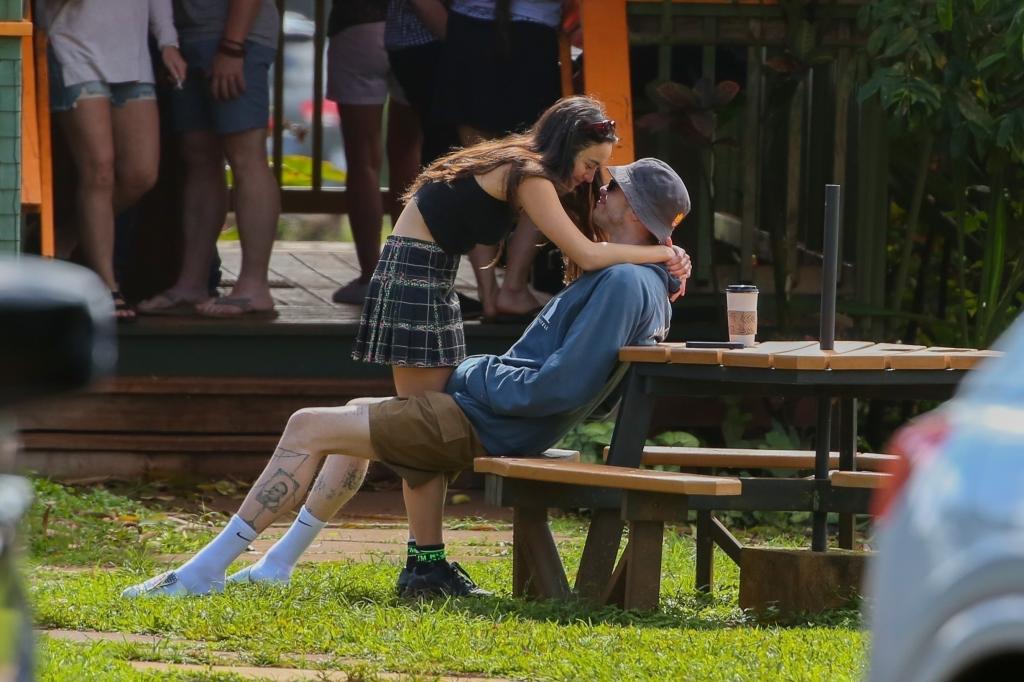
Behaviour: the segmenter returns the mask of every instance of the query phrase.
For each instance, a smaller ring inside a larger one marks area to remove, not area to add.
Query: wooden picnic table
[[[862,508],[869,488],[835,488],[829,477],[829,460],[832,405],[838,402],[840,471],[855,471],[858,399],[910,400],[946,400],[969,369],[998,353],[994,351],[853,341],[835,341],[833,350],[822,350],[816,341],[770,341],[740,350],[692,349],[678,343],[622,348],[619,360],[629,364],[607,464],[625,467],[639,467],[656,401],[667,396],[712,397],[731,395],[770,395],[817,398],[830,409],[818,409],[814,479],[744,481],[742,496],[705,501],[712,509],[784,509],[794,494],[810,500],[813,514],[812,550],[827,550],[826,522],[829,511],[841,512],[840,546],[853,547],[853,509]],[[622,523],[617,510],[595,510],[581,563],[577,583],[605,583],[621,539]],[[698,497],[689,497],[690,509],[701,509],[705,503]]]

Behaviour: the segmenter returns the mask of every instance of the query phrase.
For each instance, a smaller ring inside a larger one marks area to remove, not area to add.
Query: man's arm
[[[211,92],[216,99],[224,101],[236,99],[244,92],[246,86],[244,76],[244,43],[263,5],[263,0],[230,0],[224,31],[217,53],[214,58],[209,76],[211,80]]]
[[[234,43],[243,44],[262,8],[263,0],[229,0],[229,8],[222,40]]]

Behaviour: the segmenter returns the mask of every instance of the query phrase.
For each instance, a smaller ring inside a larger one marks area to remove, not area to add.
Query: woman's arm
[[[591,242],[565,213],[553,184],[545,178],[531,177],[523,180],[518,191],[520,204],[528,216],[545,236],[558,246],[564,255],[586,272],[622,263],[640,264],[665,262],[675,257],[673,249],[667,246],[647,246],[612,244],[607,242]]]
[[[410,5],[421,21],[438,39],[444,40],[446,36],[447,12],[446,5],[440,0],[410,0]]]
[[[149,28],[160,49],[170,46],[179,47],[178,37],[173,19],[173,12],[171,0],[149,0]]]

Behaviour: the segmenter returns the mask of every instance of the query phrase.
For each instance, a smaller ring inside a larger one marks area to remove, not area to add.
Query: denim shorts
[[[180,90],[172,91],[171,106],[173,126],[176,132],[211,131],[221,135],[230,134],[268,127],[270,107],[269,73],[276,56],[275,49],[246,40],[243,68],[245,89],[238,99],[227,101],[216,100],[212,95],[208,75],[219,44],[219,39],[181,43],[181,52],[188,65],[187,77]]]
[[[116,83],[108,83],[100,80],[88,81],[65,86],[61,66],[51,48],[48,55],[50,106],[51,112],[66,112],[74,109],[78,101],[86,99],[108,99],[113,107],[122,107],[129,102],[137,100],[156,100],[155,84],[137,81]]]

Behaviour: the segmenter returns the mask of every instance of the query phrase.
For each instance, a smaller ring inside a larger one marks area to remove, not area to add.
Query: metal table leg
[[[820,489],[828,485],[828,475],[829,465],[832,398],[826,394],[818,396],[817,415],[817,439],[815,457],[815,479]],[[820,509],[813,513],[812,546],[812,551],[827,551],[827,511]],[[819,494],[818,505],[821,498]]]
[[[857,425],[857,400],[853,398],[844,398],[839,400],[839,466],[840,470],[855,471],[858,434]],[[839,513],[839,547],[843,549],[854,549],[855,515],[851,513]]]

